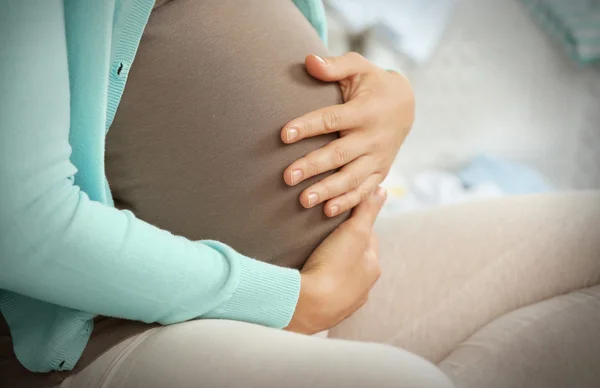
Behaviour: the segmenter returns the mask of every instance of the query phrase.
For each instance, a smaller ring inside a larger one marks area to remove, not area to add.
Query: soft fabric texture
[[[560,296],[526,307],[505,315],[484,327],[464,342],[439,365],[453,380],[458,387],[465,388],[522,388],[563,388],[567,387],[588,388],[600,388],[600,373],[598,366],[600,359],[600,285]]]
[[[107,136],[106,153],[106,173],[116,206],[130,210],[139,218],[161,228],[193,240],[204,239],[218,240],[249,256],[282,266],[300,268],[312,252],[348,215],[328,219],[324,214],[322,205],[305,210],[298,201],[300,192],[330,174],[322,174],[291,188],[283,180],[283,171],[291,162],[337,139],[337,133],[306,139],[294,145],[285,145],[280,138],[281,128],[289,121],[306,113],[343,102],[338,83],[324,83],[316,80],[305,71],[304,61],[307,54],[327,55],[327,51],[313,28],[290,1],[274,0],[179,0],[168,2],[152,12],[142,38],[119,108]]]
[[[311,25],[291,2],[278,0],[259,0],[273,12],[263,13],[257,2],[232,0],[164,1],[155,4],[141,40],[120,105],[107,136],[106,172],[116,206],[130,210],[139,218],[161,228],[194,240],[201,238],[217,239],[249,255],[281,265],[300,267],[310,253],[345,217],[326,219],[320,206],[309,211],[300,207],[296,198],[307,183],[291,190],[282,182],[281,170],[293,160],[334,139],[336,135],[318,137],[294,146],[286,146],[280,141],[279,132],[286,121],[308,111],[342,102],[339,86],[315,81],[304,69],[302,62],[308,53],[325,54],[326,50]],[[106,351],[129,337],[139,334],[156,326],[117,318],[96,317],[90,340],[72,372],[78,372]],[[60,375],[32,376],[21,369],[14,359],[9,375],[26,387],[49,386]],[[3,321],[0,315],[0,337]]]
[[[92,317],[98,314],[148,322],[174,323],[200,317],[227,318],[278,327],[286,326],[293,313],[299,290],[299,272],[252,260],[219,242],[186,240],[137,219],[131,212],[114,210],[104,174],[104,138],[114,116],[144,27],[153,4],[152,0],[95,1],[91,0],[42,0],[25,2],[3,1],[0,17],[0,122],[2,137],[0,144],[0,177],[3,201],[0,210],[0,258],[0,311],[10,326],[16,355],[30,371],[71,370],[83,351],[92,329]],[[300,1],[299,6],[323,33],[322,4],[318,1]]]
[[[493,320],[520,308],[563,294],[577,291],[600,284],[600,191],[550,195],[536,195],[489,200],[439,208],[424,212],[379,219],[375,228],[380,241],[381,278],[371,291],[368,303],[350,318],[331,330],[329,337],[386,343],[411,351],[437,363],[443,360],[464,341]],[[578,344],[595,337],[596,352],[600,346],[599,322],[589,322],[593,315],[582,310],[581,320],[588,322],[575,332],[581,335]],[[527,375],[546,374],[546,369],[535,370],[535,364],[521,364],[522,370],[513,372]],[[554,327],[551,319],[543,326],[556,329],[558,335],[570,325],[557,322]],[[600,370],[587,370],[600,379]],[[544,340],[531,340],[538,346],[544,346]],[[579,357],[589,360],[583,352]],[[468,379],[466,371],[461,378]]]
[[[339,387],[356,388],[376,387],[381,388],[413,387],[424,388],[453,388],[452,383],[437,367],[420,357],[403,350],[380,344],[363,343],[312,337],[241,322],[206,320],[199,320],[153,329],[128,340],[110,350],[81,372],[67,379],[55,388],[101,388],[133,387],[156,388],[172,387],[183,388],[212,387],[247,388],[335,388]]]
[[[438,363],[458,387],[562,388],[566,386],[598,388],[600,371],[596,368],[600,346],[599,329],[600,241],[597,237],[600,226],[600,192],[540,195],[464,204],[379,220],[376,227],[380,237],[382,276],[365,307],[329,333],[331,337],[353,340],[370,340],[406,349]],[[134,341],[125,341],[64,383],[62,388],[86,386],[96,387],[101,376],[112,376],[109,384],[131,386],[135,380],[143,387],[155,378],[164,386],[196,378],[207,386],[288,386],[292,376],[315,376],[315,380],[300,380],[312,387],[344,386],[345,378],[355,378],[362,383],[373,369],[383,376],[389,363],[402,375],[414,364],[419,371],[423,364],[390,348],[323,342],[246,324],[221,321],[199,321],[153,330],[153,334],[143,334]],[[101,322],[88,348],[102,347],[104,342],[132,332],[129,323]],[[57,371],[46,387],[60,384],[65,375]],[[27,376],[13,376],[16,386],[26,386]],[[0,364],[14,361],[0,355]],[[234,385],[235,379],[244,376],[243,384]],[[374,382],[362,386],[379,386]],[[199,367],[202,375],[194,374]]]
[[[600,0],[521,0],[530,12],[532,16],[563,48],[572,60],[581,65],[596,63],[600,60]]]

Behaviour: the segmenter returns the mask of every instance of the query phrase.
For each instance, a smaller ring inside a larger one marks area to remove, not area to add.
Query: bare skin
[[[307,334],[313,334],[333,327],[351,315],[367,301],[369,292],[381,274],[379,263],[377,240],[372,231],[373,224],[386,198],[386,193],[383,188],[379,188],[354,209],[352,217],[341,225],[318,247],[305,264],[301,272],[301,291],[294,315],[286,330]]]
[[[415,107],[413,90],[407,79],[400,74],[383,70],[356,53],[349,53],[342,56],[323,59],[313,55],[306,57],[306,70],[314,77],[322,81],[339,83],[345,103],[316,110],[291,121],[282,128],[281,137],[284,143],[291,144],[306,138],[339,131],[340,138],[294,162],[284,171],[284,180],[289,185],[295,185],[310,177],[339,168],[339,171],[306,189],[300,196],[300,203],[308,209],[325,201],[324,211],[327,216],[332,217],[351,209],[369,196],[386,177],[399,150],[413,124]]]
[[[282,128],[281,138],[284,143],[292,144],[306,138],[339,131],[340,138],[292,163],[284,172],[284,180],[290,187],[311,177],[336,168],[341,170],[308,188],[300,196],[300,202],[306,209],[325,202],[324,213],[331,218],[353,208],[353,216],[332,233],[311,256],[301,271],[301,290],[294,316],[286,329],[307,334],[313,334],[333,327],[351,315],[366,302],[370,290],[380,276],[377,240],[372,232],[373,224],[385,200],[386,192],[377,186],[385,179],[398,152],[413,124],[415,105],[411,85],[403,75],[383,70],[356,53],[349,53],[339,57],[322,58],[313,55],[306,57],[306,69],[313,77],[326,82],[339,82],[345,103],[313,111],[291,121]]]

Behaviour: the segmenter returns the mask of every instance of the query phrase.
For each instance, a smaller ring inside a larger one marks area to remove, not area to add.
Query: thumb
[[[387,197],[387,191],[382,187],[378,187],[373,194],[370,195],[367,199],[363,201],[354,209],[352,217],[349,221],[359,224],[364,227],[372,228],[375,221]]]
[[[308,73],[317,79],[328,82],[340,81],[354,75],[366,72],[370,64],[367,59],[357,53],[351,52],[341,56],[322,58],[316,55],[311,55],[307,56],[305,62]]]

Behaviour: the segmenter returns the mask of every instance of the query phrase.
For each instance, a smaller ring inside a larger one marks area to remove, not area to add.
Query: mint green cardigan
[[[239,320],[280,328],[287,325],[294,311],[300,288],[299,271],[267,264],[242,255],[224,244],[213,241],[191,241],[159,229],[136,218],[132,213],[114,209],[104,172],[104,148],[105,136],[117,109],[140,39],[153,5],[154,0],[38,0],[22,1],[0,0],[0,203],[0,310],[11,330],[16,356],[27,369],[36,372],[72,369],[86,346],[96,314],[167,325],[197,318],[214,318]],[[324,39],[326,27],[323,7],[320,0],[293,0]]]

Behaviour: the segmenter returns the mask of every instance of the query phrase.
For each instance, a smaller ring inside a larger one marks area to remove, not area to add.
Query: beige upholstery
[[[567,194],[517,197],[454,206],[382,220],[378,224],[383,274],[364,308],[330,332],[330,337],[389,343],[416,353],[440,365],[455,380],[458,387],[600,387],[600,304],[596,285],[600,284],[600,192],[580,192]],[[566,381],[576,381],[573,376],[579,377],[578,385],[559,385]]]
[[[526,387],[561,388],[571,387],[584,388],[600,388],[600,286],[590,288],[567,294],[517,310],[502,317],[487,325],[459,346],[440,366],[454,381],[459,388],[487,387],[491,388]]]

